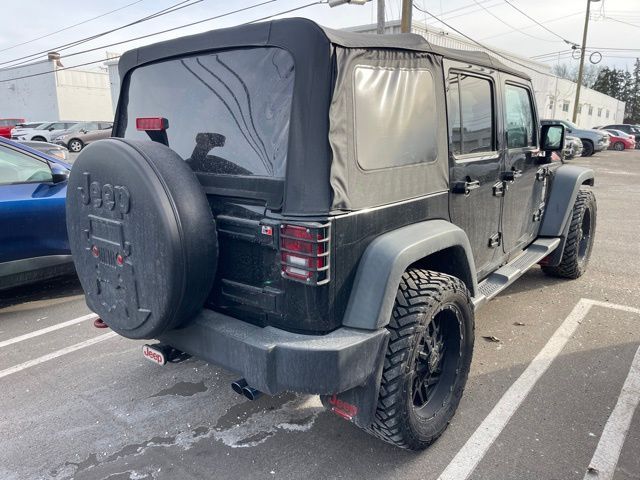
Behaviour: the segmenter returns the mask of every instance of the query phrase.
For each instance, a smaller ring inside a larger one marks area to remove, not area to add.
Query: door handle
[[[503,172],[502,175],[502,180],[505,181],[510,182],[514,182],[517,178],[521,177],[523,173],[522,170],[513,169],[513,170]]]
[[[457,194],[463,194],[466,196],[470,194],[472,190],[478,189],[480,187],[480,183],[477,179],[473,181],[454,182],[452,186],[452,193]]]

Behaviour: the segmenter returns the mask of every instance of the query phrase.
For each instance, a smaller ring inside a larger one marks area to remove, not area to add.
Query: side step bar
[[[560,245],[560,238],[540,238],[534,242],[517,257],[512,260],[507,264],[503,266],[490,275],[478,285],[478,295],[473,298],[473,304],[476,309],[501,292],[526,272],[530,268],[551,253]]]

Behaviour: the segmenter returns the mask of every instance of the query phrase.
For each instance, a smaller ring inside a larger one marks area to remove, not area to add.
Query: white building
[[[412,25],[412,32],[419,34],[426,38],[429,43],[454,49],[484,51],[508,66],[525,72],[531,77],[537,102],[540,118],[566,120],[571,120],[575,101],[576,83],[569,80],[559,78],[551,73],[551,69],[548,65],[498,49],[486,50],[469,40],[446,31],[429,26],[422,22],[414,21]],[[623,123],[625,103],[614,98],[585,87],[581,87],[580,104],[576,124],[583,128],[591,128],[595,126],[618,123]],[[376,33],[376,24],[348,28],[347,30],[368,33]],[[400,33],[400,21],[386,22],[385,33]]]
[[[64,69],[58,53],[50,53],[47,60],[10,68],[0,69],[0,118],[24,118],[28,120],[80,120],[113,120],[113,112],[107,72],[77,69]]]

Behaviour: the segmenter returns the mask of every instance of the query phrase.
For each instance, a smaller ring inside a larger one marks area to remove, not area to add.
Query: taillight
[[[319,285],[329,281],[329,257],[330,245],[329,224],[317,224],[301,225],[283,224],[280,228],[280,243],[282,275],[287,278],[315,285]]]

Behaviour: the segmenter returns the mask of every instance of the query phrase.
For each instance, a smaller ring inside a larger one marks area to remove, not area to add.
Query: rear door
[[[459,226],[468,234],[479,278],[486,276],[502,260],[501,237],[499,229],[501,201],[500,186],[501,161],[497,134],[499,123],[496,99],[498,91],[497,76],[485,69],[447,61],[447,91],[450,183],[450,216],[454,224]]]
[[[0,143],[0,217],[2,221],[0,231],[0,263],[17,260],[48,255],[68,254],[68,246],[65,219],[65,207],[66,181],[56,185],[51,183],[52,178],[50,169],[45,161],[22,151]]]
[[[148,132],[136,128],[136,119],[143,117],[161,117],[167,119],[166,142],[193,170],[207,195],[216,221],[219,249],[216,283],[209,305],[241,313],[243,319],[262,324],[279,321],[283,313],[292,311],[291,307],[283,307],[283,284],[277,241],[278,236],[277,223],[267,218],[267,209],[279,211],[282,201],[288,152],[289,122],[293,95],[294,77],[293,59],[287,51],[273,47],[257,47],[172,58],[136,68],[130,74],[120,101],[120,113],[115,134],[129,139],[150,140]],[[309,302],[315,302],[316,295],[309,295],[305,285],[289,283],[301,292],[290,297],[298,309],[305,309]],[[318,315],[322,315],[319,309],[308,306]]]
[[[530,83],[517,77],[502,74],[502,90],[504,133],[504,144],[506,149],[504,170],[501,175],[506,188],[501,227],[504,239],[504,250],[507,254],[516,253],[524,248],[535,239],[544,207],[544,195],[547,179],[543,165],[543,157],[539,157],[537,117],[533,92]]]
[[[78,136],[83,142],[83,143],[87,144],[100,139],[107,138],[110,136],[111,130],[104,130],[102,123],[92,123],[87,125],[85,129],[88,133],[82,133]]]

